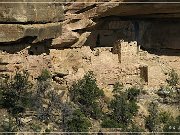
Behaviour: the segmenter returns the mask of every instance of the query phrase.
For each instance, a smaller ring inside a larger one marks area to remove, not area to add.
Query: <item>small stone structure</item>
[[[139,70],[140,68],[140,78],[146,83],[148,83],[148,66],[146,65],[140,65]]]
[[[41,71],[44,69],[48,69],[51,65],[51,60],[49,56],[47,55],[42,55],[44,54],[38,55],[30,55],[28,54],[28,50],[24,50],[24,52],[22,52],[15,54],[1,53],[0,51],[0,76],[7,74],[11,76],[12,75],[17,71],[24,71],[22,70],[28,71],[32,80],[33,80],[40,75]]]
[[[120,40],[116,42],[113,49],[113,53],[118,54],[119,64],[120,62],[123,68],[126,69],[126,71],[124,77],[125,78],[129,78],[128,80],[130,79],[137,80],[134,78],[140,78],[143,82],[148,83],[148,66],[143,64],[140,64],[139,61],[139,47],[136,41],[133,41],[129,43],[124,41],[125,40]],[[131,73],[129,74],[128,72],[129,72]],[[126,82],[128,82],[126,79]],[[127,71],[129,70],[131,71]],[[123,70],[122,71],[123,73]]]
[[[113,53],[118,54],[119,62],[124,64],[131,63],[137,63],[138,61],[138,52],[139,48],[136,41],[130,42],[131,43],[125,42],[122,40],[119,41],[117,41],[115,47],[114,45]]]

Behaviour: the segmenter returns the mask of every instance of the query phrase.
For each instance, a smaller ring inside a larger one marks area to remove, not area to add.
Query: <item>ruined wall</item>
[[[83,48],[59,50],[51,50],[50,55],[52,59],[52,69],[55,73],[56,72],[67,75],[64,78],[69,85],[81,78],[89,71],[93,71],[94,74],[97,79],[98,84],[101,88],[105,88],[114,84],[118,82],[131,85],[140,83],[140,74],[139,65],[137,62],[136,64],[132,63],[119,63],[118,54],[114,54],[111,52],[112,48],[112,47],[102,47],[97,48],[93,51],[88,47],[83,47]]]
[[[28,71],[29,75],[30,73],[30,78],[33,80],[38,77],[42,70],[44,69],[48,69],[51,65],[51,60],[50,56],[43,54],[45,55],[34,56],[36,55],[29,55],[27,51],[28,50],[15,54],[1,53],[0,54],[0,75],[1,77],[6,74],[13,75],[15,72],[20,71],[24,71],[22,70]]]
[[[138,46],[136,41],[128,43],[129,42],[124,42],[123,40],[119,40],[121,41],[116,42],[115,47],[116,45],[116,51],[114,48],[114,52],[115,50],[118,55],[119,61],[119,62],[124,64],[131,63],[131,64],[138,63],[138,61],[139,57],[138,59],[139,46]]]
[[[85,45],[97,47],[112,47],[117,40],[122,40],[122,39],[126,41],[134,41],[135,39],[135,32],[133,24],[133,22],[129,21],[124,21],[119,19],[115,17],[107,17],[97,22],[96,27],[91,30],[91,34],[88,38],[86,43],[85,44]]]
[[[117,82],[123,83],[125,86],[132,85],[145,85],[146,88],[159,87],[166,84],[165,80],[168,78],[167,74],[171,69],[175,69],[179,75],[180,74],[180,70],[178,66],[180,62],[179,56],[168,57],[168,56],[161,57],[153,54],[149,54],[148,52],[140,50],[138,54],[136,54],[137,50],[137,46],[133,47],[131,43],[124,42],[127,45],[129,45],[128,48],[133,51],[135,55],[133,55],[132,60],[128,55],[129,50],[125,51],[128,46],[121,47],[124,53],[118,54],[112,52],[113,48],[111,47],[96,47],[93,51],[88,47],[77,48],[71,49],[57,50],[53,49],[49,52],[52,59],[52,66],[51,70],[65,76],[57,78],[56,77],[56,81],[63,79],[69,85],[81,78],[89,71],[93,71],[97,80],[99,86],[105,90],[108,89],[112,89],[113,84]],[[124,58],[120,64],[118,55],[122,55]],[[171,63],[170,65],[167,63]]]

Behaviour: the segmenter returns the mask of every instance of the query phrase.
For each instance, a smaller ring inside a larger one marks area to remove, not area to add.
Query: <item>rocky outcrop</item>
[[[35,37],[32,43],[40,42],[41,41],[47,39],[56,38],[54,37],[60,36],[61,30],[61,23],[48,23],[44,24],[29,24],[25,25],[19,24],[0,24],[0,42],[10,42],[17,41],[23,38],[28,37]]]
[[[34,3],[39,1],[35,0],[30,0],[32,1],[26,0],[17,0],[19,1],[14,0],[10,0],[8,1],[9,3],[5,0],[1,0],[1,2],[5,2],[7,3],[1,3],[0,6],[0,22],[9,23],[15,22],[18,23],[29,23],[27,22],[34,23],[42,23],[53,22],[57,22],[63,20],[63,5],[62,7],[60,3],[50,3],[53,2],[57,2],[57,0],[45,0],[42,2],[49,2],[47,3]],[[19,3],[14,3],[14,2],[18,2]],[[27,3],[28,2],[30,3]]]
[[[174,18],[180,17],[180,5],[175,3],[167,4],[169,3],[148,3],[151,2],[158,2],[155,0],[148,0],[150,1],[144,0],[139,1],[143,3],[135,3],[138,2],[137,0],[108,0],[108,3],[107,1],[103,3],[101,0],[101,3],[88,3],[84,4],[80,3],[76,3],[71,5],[69,5],[64,9],[68,10],[66,15],[66,19],[70,19],[68,18],[75,19],[94,18],[98,18],[110,16],[128,16],[133,17],[131,16],[142,17],[150,17],[148,18],[157,17],[168,17],[165,15],[168,15],[170,17],[176,17]],[[169,15],[173,14],[172,15],[172,16]],[[162,1],[165,2],[164,0]],[[173,1],[168,1],[171,2]]]
[[[84,45],[87,45],[92,47],[103,46],[113,46],[116,41],[122,39],[128,41],[138,41],[138,44],[144,48],[151,49],[159,49],[163,48],[167,49],[180,49],[178,42],[178,36],[179,38],[178,30],[179,26],[178,26],[180,14],[180,4],[172,3],[149,3],[152,2],[158,2],[154,0],[142,0],[138,2],[142,3],[135,3],[138,1],[131,0],[113,0],[101,1],[93,0],[100,3],[69,3],[65,4],[65,19],[63,27],[68,29],[70,31],[75,32],[81,34],[85,32],[90,32],[89,36],[88,36]],[[75,42],[71,42],[67,47],[72,47]],[[160,33],[164,33],[162,37]],[[167,0],[166,2],[173,2]],[[165,2],[165,0],[159,2]],[[88,0],[84,2],[89,2]],[[175,27],[177,28],[175,31]],[[75,41],[78,42],[78,40]],[[56,44],[53,45],[56,46]]]
[[[139,1],[144,3],[134,3],[138,1],[131,0],[108,0],[102,1],[94,0],[88,1],[90,0],[81,1],[77,0],[73,3],[68,3],[73,1],[70,0],[66,1],[67,3],[56,3],[58,0],[44,1],[47,3],[32,3],[36,1],[29,2],[26,0],[18,3],[2,3],[0,6],[1,10],[0,15],[0,23],[1,21],[0,30],[0,42],[6,43],[11,42],[15,42],[27,37],[33,37],[32,43],[40,42],[47,39],[52,39],[52,48],[58,48],[79,47],[86,45],[93,47],[100,46],[113,46],[117,40],[136,41],[142,46],[146,48],[164,48],[179,49],[178,40],[178,31],[180,30],[175,30],[177,32],[173,32],[175,27],[178,29],[178,18],[180,17],[180,4],[170,3],[172,4],[164,3],[148,3],[151,2],[158,2],[154,0],[149,0],[147,1],[143,0]],[[163,37],[155,33],[168,33],[169,36],[163,35]],[[173,38],[167,41],[167,37]],[[171,22],[172,17],[175,22]],[[60,21],[62,21],[62,28],[61,27]],[[63,9],[65,14],[63,18]],[[158,27],[158,22],[161,27]],[[163,17],[165,20],[161,21]],[[62,29],[62,33],[60,36],[61,30]],[[91,3],[93,2],[99,2],[97,3]],[[168,23],[164,22],[168,20]],[[177,42],[173,41],[177,39]]]
[[[64,20],[63,5],[60,3],[56,3],[55,4],[56,0],[45,0],[43,4],[41,1],[30,0],[32,1],[24,0],[9,0],[8,2],[5,0],[1,0],[0,9],[0,75],[5,74],[9,74],[14,73],[17,71],[27,70],[32,75],[32,79],[37,77],[40,73],[42,69],[47,69],[51,64],[50,57],[47,55],[52,42],[52,39],[56,38],[60,36],[62,31],[62,21]]]
[[[39,45],[37,44],[41,45],[41,41],[46,44],[52,43],[49,41],[61,35],[62,28],[62,21],[64,18],[63,9],[63,5],[60,3],[55,3],[58,1],[54,0],[48,0],[44,1],[45,3],[33,0],[32,1],[24,0],[16,1],[12,0],[7,2],[8,1],[2,0],[0,6],[0,48],[4,50],[14,50],[9,48],[9,46],[13,46],[13,47],[15,51],[16,49],[14,48],[24,48],[28,46],[30,46],[34,44]],[[48,42],[45,43],[45,41],[48,41]]]
[[[66,24],[66,28],[69,30],[73,30],[71,31],[76,30],[80,30],[86,28],[91,27],[95,25],[95,22],[91,21],[93,20],[87,19],[83,19],[78,21],[77,21],[73,23]]]
[[[83,2],[100,2],[98,3],[84,3],[80,0],[77,0],[78,3],[67,3],[72,0],[67,0],[66,3],[56,3],[56,0],[44,1],[47,3],[33,3],[34,1],[29,2],[25,0],[20,3],[2,3],[0,6],[1,10],[0,15],[0,50],[6,51],[12,53],[18,52],[26,48],[30,55],[37,54],[49,53],[51,49],[80,48],[83,46],[90,46],[91,48],[102,47],[111,47],[116,45],[117,41],[122,40],[126,42],[137,41],[137,44],[146,49],[180,49],[179,43],[180,29],[179,31],[180,4],[152,3],[122,3],[125,2],[135,2],[132,0],[106,0],[102,1],[96,0],[87,0]],[[143,2],[154,2],[151,0]]]
[[[79,34],[76,32],[71,31],[66,29],[62,29],[62,33],[63,31],[62,35],[57,38],[53,39],[52,44],[53,47],[56,48],[65,48],[69,47],[73,44],[77,42],[80,35],[81,34]]]

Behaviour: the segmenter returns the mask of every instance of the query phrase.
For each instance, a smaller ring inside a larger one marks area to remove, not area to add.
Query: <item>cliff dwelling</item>
[[[6,2],[3,0],[0,1],[0,102],[3,104],[0,110],[2,122],[0,122],[0,132],[6,133],[11,131],[15,132],[30,131],[30,133],[48,133],[55,132],[65,134],[74,133],[74,130],[87,133],[93,132],[97,134],[110,131],[133,132],[137,130],[139,134],[170,131],[179,132],[179,114],[180,66],[180,3],[165,3],[171,0],[168,0],[164,3],[153,0],[146,1],[142,0],[137,3],[133,0],[86,0],[83,2],[80,0],[46,0],[42,2],[34,0],[23,0]],[[173,125],[176,129],[169,129],[171,127],[168,122]],[[153,123],[158,122],[157,126]]]
[[[43,62],[45,56],[50,58],[56,58],[62,60],[64,56],[66,59],[65,63],[58,62],[51,60],[50,65],[46,65],[46,67],[52,67],[52,73],[54,69],[58,68],[57,65],[66,65],[71,58],[75,59],[74,64],[72,62],[65,70],[74,73],[73,66],[77,67],[77,72],[81,67],[84,73],[88,70],[91,70],[88,64],[92,66],[98,62],[92,63],[93,57],[97,57],[96,60],[99,61],[106,58],[101,58],[101,53],[107,53],[106,57],[112,59],[112,63],[116,65],[115,67],[130,67],[130,69],[133,73],[122,73],[126,71],[116,71],[120,72],[114,81],[114,82],[120,80],[126,84],[131,84],[134,82],[138,83],[138,78],[142,79],[149,85],[156,84],[153,80],[153,73],[155,69],[159,73],[160,78],[158,84],[163,83],[165,77],[164,72],[168,72],[168,69],[175,68],[179,74],[179,57],[180,53],[179,42],[179,19],[175,17],[171,18],[164,16],[162,17],[150,15],[132,15],[125,16],[117,12],[115,12],[110,14],[110,15],[84,19],[74,19],[68,20],[68,18],[63,19],[57,15],[55,20],[49,21],[50,18],[44,18],[44,25],[41,21],[32,19],[28,21],[22,20],[16,22],[12,21],[1,21],[1,42],[0,47],[3,57],[12,57],[18,55],[19,59],[14,58],[14,63],[17,63],[22,69],[27,66],[25,58],[32,57],[35,59],[41,57]],[[86,53],[96,53],[92,56],[83,56],[77,60],[76,59],[77,55],[83,55],[78,51],[82,46],[92,48]],[[67,53],[67,55],[60,56],[61,52],[65,53],[67,51],[73,54],[70,58]],[[79,12],[87,13],[95,7],[91,5],[87,11],[76,11]],[[89,64],[83,63],[83,57],[88,57]],[[107,68],[104,72],[114,70],[113,66],[111,70]],[[65,12],[69,16],[68,12],[74,12],[73,10],[69,10]],[[60,52],[55,56],[54,51]],[[128,83],[127,78],[132,79],[132,80]],[[75,55],[72,53],[77,50],[77,54]],[[59,22],[54,22],[59,17]],[[11,63],[8,61],[2,60],[6,63]],[[27,24],[32,21],[34,24]],[[137,75],[138,77],[133,79],[132,78]],[[109,80],[113,80],[111,75]],[[36,65],[37,68],[42,65]],[[114,59],[115,56],[118,61]],[[101,63],[102,69],[104,68]],[[79,60],[79,64],[76,64]],[[173,64],[169,64],[170,61]],[[137,68],[137,74],[135,71]],[[124,76],[126,79],[123,79]],[[22,62],[15,62],[20,61]]]

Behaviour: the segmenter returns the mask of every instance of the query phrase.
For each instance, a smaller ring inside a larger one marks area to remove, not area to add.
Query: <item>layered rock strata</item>
[[[163,48],[168,49],[180,49],[178,42],[179,42],[178,38],[180,12],[180,4],[174,3],[160,3],[162,2],[173,2],[171,1],[159,1],[152,0],[146,1],[144,0],[138,1],[142,3],[136,3],[137,1],[131,0],[109,0],[105,1],[91,0],[87,0],[82,2],[81,0],[77,0],[78,3],[70,3],[64,4],[65,14],[65,21],[63,22],[63,26],[65,31],[62,33],[72,33],[67,36],[62,38],[55,39],[52,45],[56,48],[63,48],[64,46],[61,40],[65,40],[68,47],[77,47],[75,43],[82,34],[86,32],[90,32],[89,37],[84,37],[84,40],[88,39],[87,40],[84,45],[95,47],[98,46],[112,46],[117,40],[136,41],[144,48],[149,49],[159,49]],[[74,38],[74,34],[79,35]],[[73,39],[73,42],[70,40],[67,39]],[[165,33],[162,35],[159,33]],[[155,2],[160,2],[156,4]]]
[[[5,0],[1,0],[0,7],[0,70],[1,74],[6,74],[6,73],[10,74],[16,71],[28,70],[32,78],[36,78],[40,73],[42,69],[47,69],[51,64],[50,58],[48,55],[50,46],[51,48],[52,39],[56,38],[60,36],[62,32],[62,22],[64,19],[64,12],[62,3],[56,3],[61,1],[54,0],[47,0],[43,1],[35,0],[11,0],[7,1]]]
[[[87,71],[92,70],[95,72],[99,84],[111,85],[120,80],[126,84],[138,84],[140,80],[136,82],[137,78],[143,80],[150,85],[158,85],[165,82],[166,76],[163,74],[166,73],[172,68],[179,70],[178,66],[179,62],[180,48],[179,43],[180,29],[180,4],[170,3],[121,3],[124,2],[136,2],[132,0],[87,0],[82,2],[82,0],[77,0],[78,3],[69,3],[73,0],[67,0],[66,3],[59,3],[55,0],[49,1],[44,1],[47,3],[34,3],[24,0],[23,3],[5,3],[0,5],[0,50],[3,52],[0,58],[5,61],[0,62],[0,72],[14,72],[15,70],[24,69],[31,71],[32,76],[36,78],[41,69],[46,68],[50,69],[54,73],[53,79],[60,84],[64,81],[71,82],[74,78],[75,80],[84,75]],[[114,53],[114,48],[120,44],[119,50]],[[138,52],[139,48],[149,51],[142,51]],[[150,0],[147,2],[155,2],[157,1]],[[160,79],[156,82],[157,75]],[[122,39],[125,42],[119,44]],[[149,54],[152,49],[153,55]],[[167,56],[165,58],[160,55]],[[171,63],[170,66],[166,63]],[[94,2],[101,2],[99,3],[92,3]],[[6,57],[10,59],[5,59]]]

